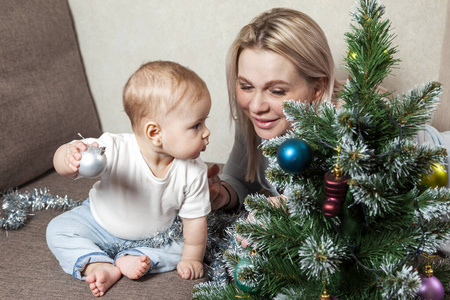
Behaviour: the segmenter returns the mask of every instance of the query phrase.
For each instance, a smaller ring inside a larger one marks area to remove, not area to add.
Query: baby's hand
[[[179,275],[184,279],[198,279],[203,277],[204,276],[203,263],[199,261],[191,260],[184,259],[179,262],[177,266],[177,270]]]
[[[67,151],[64,157],[64,161],[65,165],[71,169],[74,173],[77,173],[80,165],[80,161],[82,157],[81,153],[79,153],[87,150],[87,145],[81,141],[77,141],[72,143],[66,144]],[[97,147],[99,146],[98,143],[93,143],[92,146]]]

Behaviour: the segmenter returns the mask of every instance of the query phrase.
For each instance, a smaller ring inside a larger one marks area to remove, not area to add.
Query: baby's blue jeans
[[[114,258],[110,258],[106,253],[102,251],[98,245],[119,244],[125,245],[133,241],[126,240],[118,238],[110,234],[97,223],[92,215],[88,199],[82,205],[64,213],[56,217],[48,224],[46,237],[48,246],[59,262],[64,271],[78,279],[85,280],[81,273],[88,263],[104,262],[114,264],[116,259],[125,255],[147,255],[151,261],[151,267],[148,273],[160,273],[175,270],[177,265],[181,258],[183,247],[183,241],[173,241],[168,245],[158,248],[139,247],[125,250],[117,254]]]

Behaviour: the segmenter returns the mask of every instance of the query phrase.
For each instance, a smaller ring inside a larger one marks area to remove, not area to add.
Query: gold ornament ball
[[[432,165],[432,173],[427,175],[422,175],[421,182],[420,180],[420,185],[426,188],[445,187],[446,187],[448,179],[448,175],[446,170],[444,166],[441,164],[436,163]]]
[[[357,51],[350,51],[348,55],[348,58],[353,58],[355,61],[357,57],[358,56],[356,52]]]

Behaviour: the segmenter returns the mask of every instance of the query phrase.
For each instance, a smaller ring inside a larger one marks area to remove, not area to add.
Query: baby
[[[130,78],[124,87],[123,100],[125,110],[131,121],[133,134],[119,134],[105,133],[97,139],[87,139],[70,142],[59,147],[54,156],[54,167],[61,176],[80,177],[78,173],[82,152],[87,150],[88,145],[106,147],[107,166],[99,181],[92,187],[88,198],[82,205],[55,218],[48,224],[46,242],[65,272],[88,282],[94,296],[101,296],[124,275],[131,279],[137,279],[149,273],[165,272],[176,269],[183,279],[196,279],[204,276],[203,261],[207,236],[206,216],[210,211],[207,168],[198,155],[207,148],[210,133],[205,123],[211,107],[211,100],[206,84],[194,71],[173,62],[156,61],[142,65]],[[158,248],[141,247],[124,250],[111,259],[98,245],[113,244],[127,245],[131,242],[155,236],[159,230],[170,227],[178,214],[183,223],[183,241],[174,241]]]

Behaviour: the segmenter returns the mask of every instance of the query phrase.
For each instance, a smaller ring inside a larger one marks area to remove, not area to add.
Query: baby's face
[[[205,123],[211,108],[211,99],[208,91],[205,91],[197,101],[191,101],[189,98],[182,102],[184,103],[168,113],[163,119],[161,123],[162,145],[163,149],[167,154],[179,159],[193,159],[199,157],[201,152],[206,150],[206,147],[209,143],[210,132]]]

